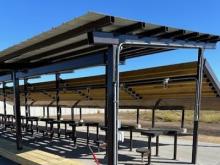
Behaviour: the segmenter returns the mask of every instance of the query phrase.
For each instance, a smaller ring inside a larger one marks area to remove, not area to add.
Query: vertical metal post
[[[118,52],[118,46],[114,45],[110,47],[107,53],[107,65],[106,63],[107,71],[107,103],[106,101],[107,107],[107,114],[108,118],[107,131],[107,164],[112,165],[117,165],[118,163],[118,140],[117,136],[118,126],[118,117],[119,97],[119,93],[118,95],[119,89],[119,74],[118,67],[119,61]]]
[[[2,85],[3,85],[3,103],[4,115],[8,114],[7,113],[6,106],[6,88],[5,90],[6,86],[6,84],[4,81]],[[5,119],[6,119],[6,118],[5,117]]]
[[[138,126],[139,122],[139,115],[140,111],[138,107],[137,112],[137,120],[136,121]]]
[[[19,80],[16,76],[16,71],[14,71],[12,72],[13,82],[14,98],[14,107],[16,119],[16,138],[17,150],[21,150],[22,148],[22,141],[21,124],[21,120],[20,103],[20,97],[19,84]]]
[[[74,120],[74,115],[75,117],[74,112],[74,107],[71,107],[71,120]]]
[[[155,111],[158,107],[160,103],[162,100],[163,99],[158,99],[155,104],[152,110],[152,128],[156,127],[155,126]]]
[[[24,90],[25,104],[25,115],[26,117],[30,116],[28,108],[28,102],[27,104],[28,98],[27,99],[28,96],[28,91],[27,87],[28,79],[26,78],[24,78]],[[27,120],[25,121],[27,122]],[[26,123],[26,124],[27,124],[28,123]]]
[[[201,48],[199,48],[198,53],[198,58],[197,71],[196,88],[195,101],[194,118],[193,138],[192,155],[192,163],[195,164],[196,164],[197,160],[197,156],[198,142],[198,135],[199,121],[199,117],[201,105],[201,101],[202,87],[203,74],[204,58],[204,50]]]
[[[79,111],[80,115],[79,113],[80,120],[82,120],[82,108],[80,106]]]
[[[108,75],[107,73],[108,71],[107,67],[108,69],[108,65],[106,65],[105,70],[105,100],[106,104],[105,102],[104,116],[105,122],[104,120],[105,126],[106,128],[107,126],[108,121],[107,110],[107,99],[108,101],[107,96],[108,98],[107,89]],[[107,138],[107,129],[106,131],[106,140]]]
[[[60,116],[62,119],[62,107],[60,105]]]
[[[2,83],[3,87],[3,105],[4,115],[8,114],[7,113],[6,100],[6,83],[4,82]],[[7,120],[6,115],[3,120],[2,118],[3,124],[4,122],[4,126],[6,129],[5,125]]]
[[[28,106],[28,113],[30,117],[31,115],[31,108],[29,104]]]
[[[50,116],[49,111],[49,106],[47,106],[47,118],[51,117]]]
[[[60,74],[58,73],[55,74],[56,80],[56,101],[57,115],[57,120],[60,120],[61,116],[61,109],[59,105],[60,97],[59,99],[60,86],[59,88],[60,82],[59,84],[60,78]]]
[[[155,109],[152,109],[152,128],[156,127],[155,126]]]
[[[108,116],[107,109],[108,95],[107,88],[108,76],[107,71],[108,73],[108,68],[107,70],[108,66],[106,61],[105,74],[105,101],[104,116],[104,123],[105,127],[107,127],[108,123],[108,117],[107,114]],[[106,128],[105,132],[105,142],[107,142],[107,141],[108,137],[107,139],[108,134],[107,131],[108,131]],[[107,154],[107,149],[106,151],[106,156]]]
[[[182,112],[182,116],[180,117],[182,117],[181,122],[181,128],[184,128],[185,123],[184,125],[185,121],[185,110],[183,108]]]
[[[45,106],[43,106],[43,118],[45,118],[46,114],[45,110]]]

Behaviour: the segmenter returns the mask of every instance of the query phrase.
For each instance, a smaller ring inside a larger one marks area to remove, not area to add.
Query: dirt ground
[[[199,129],[199,141],[202,142],[207,142],[216,143],[220,144],[220,122],[218,123],[210,123],[200,122]],[[160,128],[180,128],[180,121],[176,122],[172,122],[156,121],[155,126],[155,127]],[[103,123],[104,121],[104,115],[100,113],[101,114],[83,114],[82,116],[83,120],[88,121],[97,121]],[[119,114],[119,117],[123,124],[136,125],[136,118],[133,116],[128,117],[128,114],[124,112]],[[140,121],[141,126],[146,128],[150,128],[151,126],[151,121],[147,120],[148,121],[144,121],[142,118]],[[192,122],[188,121],[186,121],[185,124],[185,129],[186,127],[188,132],[192,132],[193,124]],[[192,139],[192,137],[187,137],[189,136],[185,137],[181,137],[181,138],[188,139]],[[69,116],[63,116],[63,118],[67,119],[71,117]],[[80,118],[79,117],[77,114],[75,117],[76,120]]]

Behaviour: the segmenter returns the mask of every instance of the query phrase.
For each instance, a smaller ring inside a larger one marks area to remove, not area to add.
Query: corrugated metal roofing
[[[141,37],[147,36],[151,36],[160,38],[175,39],[191,41],[199,41],[206,42],[215,43],[220,40],[219,36],[195,32],[187,30],[180,29],[158,25],[132,20],[101,14],[89,12],[89,13],[74,19],[70,21],[59,26],[16,45],[6,49],[0,52],[0,63],[37,63],[40,65],[45,65],[49,63],[60,61],[73,58],[80,55],[84,55],[93,52],[102,52],[107,50],[107,46],[100,46],[89,45],[87,32],[94,31],[109,32],[113,32],[116,34],[130,34],[137,35]],[[160,48],[141,48],[137,49],[133,48],[127,48],[122,51],[121,56],[130,56],[140,54],[150,54],[165,51],[171,50],[172,49]]]

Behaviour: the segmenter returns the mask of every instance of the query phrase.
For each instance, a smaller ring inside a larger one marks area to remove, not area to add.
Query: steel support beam
[[[20,103],[20,99],[19,84],[19,80],[16,76],[16,71],[14,71],[12,72],[13,82],[14,98],[14,107],[16,119],[16,138],[17,150],[21,150],[22,148],[22,139],[21,124],[21,120]]]
[[[152,128],[156,127],[155,126],[155,112],[159,105],[162,99],[158,99],[155,104],[152,110]]]
[[[74,59],[61,62],[58,62],[53,64],[49,64],[46,66],[39,67],[27,70],[26,72],[18,72],[18,76],[19,78],[36,76],[39,75],[51,73],[58,72],[62,72],[62,71],[78,69],[83,68],[95,66],[102,65],[104,65],[104,55],[102,54],[92,54],[90,55],[85,56],[81,56],[79,57]]]
[[[156,127],[155,126],[155,109],[152,109],[152,128]]]
[[[172,39],[162,39],[158,37],[146,37],[140,38],[140,36],[136,35],[117,35],[113,33],[109,32],[89,32],[88,35],[88,37],[90,44],[108,44],[117,45],[123,43],[125,44],[123,45],[127,45],[139,47],[144,47],[149,46],[147,47],[162,48],[177,48],[197,48],[212,49],[216,48],[216,43],[211,43],[196,41],[188,41]]]
[[[198,136],[199,120],[201,104],[202,86],[203,75],[204,59],[204,51],[203,49],[199,49],[198,52],[198,56],[197,73],[196,86],[195,101],[194,118],[193,138],[192,153],[192,163],[195,164],[196,164],[197,160],[198,141]]]
[[[55,74],[56,80],[56,97],[55,95],[56,99],[56,103],[57,115],[57,120],[60,120],[61,116],[61,107],[59,106],[60,96],[59,98],[60,88],[60,74],[58,73]]]
[[[49,106],[47,106],[47,118],[51,117],[50,116],[49,110]]]
[[[47,117],[46,116],[45,106],[43,106],[43,118]]]
[[[181,121],[181,128],[184,128],[185,122],[185,110],[183,108],[182,113],[181,118],[182,116]]]
[[[90,54],[85,56],[81,56],[73,59],[60,62],[58,62],[46,65],[47,66],[36,67],[32,69],[29,69],[24,71],[20,71],[15,74],[17,74],[17,78],[22,79],[20,78],[31,77],[36,76],[44,74],[59,72],[68,70],[72,70],[77,69],[89,67],[103,65],[105,65],[105,60],[104,53],[97,53],[95,54]],[[0,81],[11,81],[12,79],[10,74],[6,75],[0,76]]]
[[[6,107],[7,109],[6,104],[6,83],[4,82],[2,83],[3,91],[3,105],[4,115],[8,114],[7,113],[7,111]],[[5,119],[6,119],[6,118],[5,117]]]
[[[107,71],[107,100],[106,105],[107,103],[107,110],[106,108],[108,118],[107,131],[107,164],[112,165],[117,165],[118,163],[118,139],[117,135],[118,127],[118,115],[119,97],[118,92],[119,94],[119,74],[118,67],[119,61],[118,52],[118,46],[114,45],[110,47],[107,53],[107,63],[106,67]]]
[[[27,88],[28,84],[28,79],[26,78],[24,78],[24,90],[25,104],[25,115],[26,117],[30,116],[29,111],[28,102],[27,104],[28,100],[28,86]],[[27,123],[27,120],[26,121]]]
[[[109,65],[106,65],[105,70],[105,87],[104,85],[105,89],[105,102],[104,113],[104,117],[105,121],[104,122],[106,128],[108,124],[108,116],[106,115],[108,115],[107,111],[107,107],[108,95],[107,85],[108,79],[108,68],[107,70],[108,66]],[[106,134],[106,137],[105,138],[107,142],[107,132]]]
[[[71,107],[71,120],[74,120],[75,115],[74,114],[74,107]]]
[[[139,122],[140,109],[137,109],[137,117],[136,122],[138,126]]]
[[[82,119],[82,108],[80,106],[79,111],[79,117],[81,121]]]

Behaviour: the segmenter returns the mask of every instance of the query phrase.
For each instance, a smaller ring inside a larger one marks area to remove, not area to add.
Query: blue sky
[[[219,8],[220,4],[220,0],[169,0],[128,0],[82,0],[78,1],[72,0],[15,0],[0,1],[0,50],[4,49],[49,29],[76,17],[84,14],[89,11],[94,11],[103,13],[152,23],[170,26],[203,32],[220,35],[220,13]],[[192,61],[197,59],[196,51],[192,50],[178,50],[178,51],[156,54],[156,55],[137,58],[127,61],[125,65],[120,67],[121,71],[171,64]],[[220,79],[220,44],[218,44],[216,50],[206,50],[205,55],[219,79]],[[81,71],[76,71],[72,74],[63,75],[64,78],[75,77],[82,75],[94,74],[103,72],[103,68],[99,66],[99,68]]]

